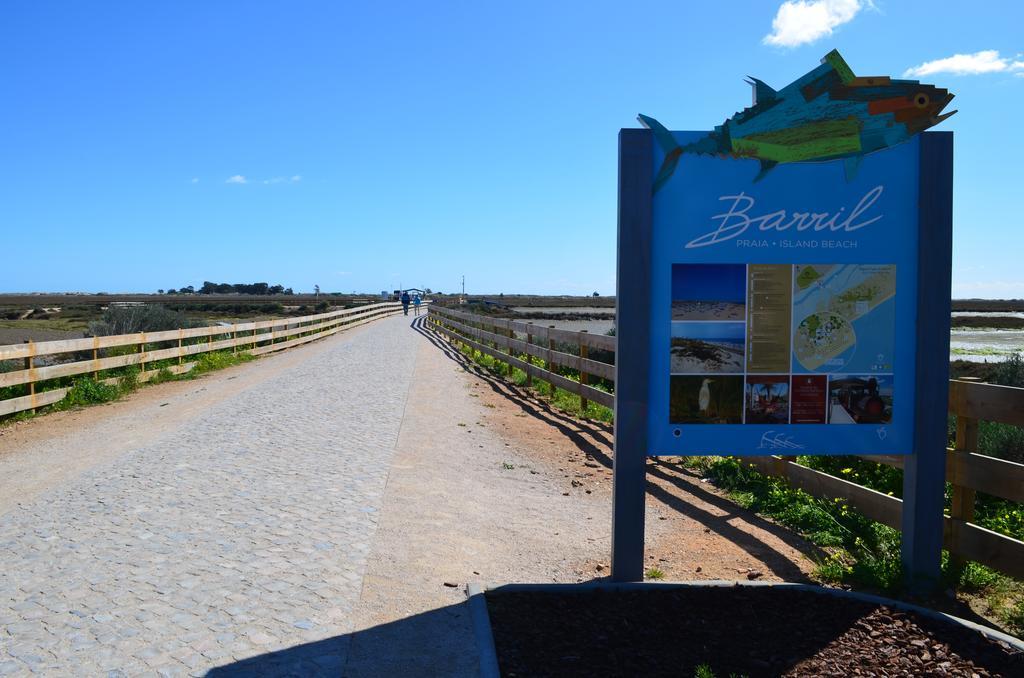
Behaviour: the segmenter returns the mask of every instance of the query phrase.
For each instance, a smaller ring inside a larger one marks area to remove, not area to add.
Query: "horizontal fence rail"
[[[591,375],[614,382],[614,365],[589,359],[587,349],[594,348],[614,353],[615,337],[562,330],[525,323],[487,317],[431,305],[428,315],[435,328],[484,353],[524,371],[529,382],[536,378],[580,396],[584,403],[591,401],[610,408],[614,406],[614,395],[587,384],[588,378]],[[561,366],[580,372],[580,382],[570,379],[554,371],[554,366]],[[557,351],[558,343],[577,346],[581,355]],[[537,366],[530,357],[544,361],[546,367]],[[518,339],[516,333],[525,335],[525,340]]]
[[[0,373],[0,388],[25,385],[28,391],[26,395],[0,399],[0,416],[51,405],[63,399],[70,389],[69,385],[52,386],[52,380],[88,374],[98,379],[104,371],[134,366],[140,369],[136,380],[143,382],[150,380],[164,367],[174,374],[182,374],[191,370],[197,362],[184,360],[208,352],[229,349],[259,355],[281,350],[326,337],[401,311],[401,303],[378,303],[359,307],[305,316],[154,332],[148,332],[18,344],[0,346],[0,361],[22,360],[24,368]],[[108,383],[116,383],[119,375],[100,380]],[[153,367],[159,361],[164,361],[163,365]],[[171,359],[177,364],[165,364]]]
[[[957,416],[956,445],[946,450],[946,479],[952,487],[952,506],[944,526],[945,548],[958,560],[972,560],[1024,580],[1024,543],[973,523],[976,492],[1024,504],[1024,464],[978,454],[979,421],[985,421],[1024,426],[1024,389],[958,380],[950,380],[949,412]],[[539,326],[434,306],[428,310],[432,328],[448,337],[525,371],[530,379],[537,378],[610,408],[614,406],[614,395],[587,385],[588,374],[614,383],[614,365],[587,359],[589,347],[615,353],[616,338]],[[743,458],[766,475],[785,479],[789,484],[819,498],[840,499],[873,520],[899,530],[903,503],[900,499],[799,464],[793,457],[769,456]],[[902,456],[863,456],[867,460],[903,468]],[[554,366],[567,367],[580,373],[579,383],[550,370]],[[578,347],[579,355],[551,349],[556,344]],[[549,369],[540,368],[525,356],[541,359]]]

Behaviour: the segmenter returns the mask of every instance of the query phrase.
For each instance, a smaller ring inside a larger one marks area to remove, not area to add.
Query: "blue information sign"
[[[914,447],[916,317],[918,295],[920,138],[865,156],[854,178],[848,178],[842,162],[783,164],[756,182],[760,167],[756,161],[690,154],[684,155],[672,176],[652,197],[651,215],[647,438],[651,455],[731,454],[909,454]],[[705,137],[707,132],[673,132],[680,147]],[[664,153],[654,150],[652,174],[663,164]]]

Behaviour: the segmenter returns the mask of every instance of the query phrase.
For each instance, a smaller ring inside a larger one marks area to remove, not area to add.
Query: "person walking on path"
[[[403,291],[400,298],[403,308],[403,314],[407,316],[409,311],[410,297],[407,291]]]
[[[420,308],[422,301],[420,296],[421,295],[417,294],[413,296],[414,316],[418,316],[420,313]]]

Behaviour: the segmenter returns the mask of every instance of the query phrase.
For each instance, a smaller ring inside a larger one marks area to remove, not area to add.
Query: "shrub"
[[[59,405],[65,408],[107,402],[117,399],[122,394],[118,386],[107,384],[88,377],[76,380]]]
[[[99,336],[159,331],[186,328],[193,326],[183,313],[169,309],[164,306],[153,304],[138,306],[112,306],[106,309],[100,319],[89,324],[90,333]]]
[[[998,384],[1007,386],[1024,387],[1024,355],[1018,351],[1014,351],[1006,361],[998,364],[994,371],[994,381]]]

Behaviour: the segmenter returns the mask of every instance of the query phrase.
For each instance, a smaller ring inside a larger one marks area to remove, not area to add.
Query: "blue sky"
[[[939,128],[957,132],[956,164],[954,296],[1024,297],[1022,214],[1016,207],[1024,156],[1019,119],[1024,108],[1024,11],[1015,1],[954,3],[830,0],[803,2],[469,2],[395,3],[274,2],[5,2],[0,9],[0,159],[0,227],[6,252],[0,272],[0,291],[146,291],[214,281],[279,283],[301,290],[373,291],[413,285],[454,292],[463,274],[470,292],[613,294],[615,278],[616,136],[642,111],[677,129],[708,129],[749,103],[748,73],[780,87],[809,70],[832,48],[839,48],[857,74],[896,75],[925,64],[923,80],[952,89],[961,112]]]

